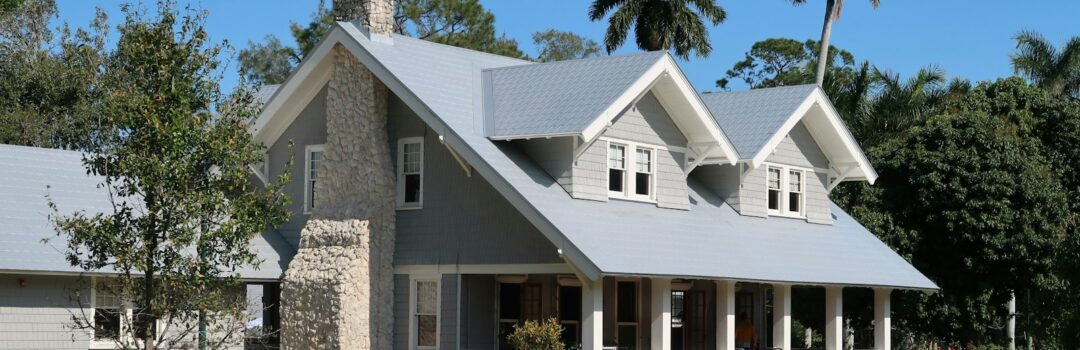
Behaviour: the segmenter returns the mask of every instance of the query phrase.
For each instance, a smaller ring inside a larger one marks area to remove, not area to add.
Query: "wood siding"
[[[0,275],[0,349],[86,349],[89,345],[90,334],[70,330],[72,316],[80,313],[79,302],[74,299],[76,290],[81,289],[82,304],[90,309],[90,283],[89,278],[80,279],[76,277],[31,275]],[[21,278],[25,280],[25,287],[20,287],[18,281]]]

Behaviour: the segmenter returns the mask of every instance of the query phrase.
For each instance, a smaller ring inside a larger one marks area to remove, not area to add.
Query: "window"
[[[121,327],[123,309],[118,296],[110,291],[95,288],[94,307],[94,340],[113,340],[120,338],[122,326]]]
[[[625,165],[625,154],[626,146],[611,143],[609,146],[608,157],[609,179],[609,192],[613,192],[622,195],[625,191],[626,174]]]
[[[671,328],[680,328],[683,326],[683,322],[685,315],[685,291],[671,291]]]
[[[542,313],[542,290],[540,284],[524,284],[522,287],[522,297],[523,313],[524,320],[539,321],[544,321]]]
[[[423,137],[409,137],[398,140],[398,149],[397,156],[398,170],[397,199],[399,208],[420,208],[422,203],[423,161]]]
[[[318,170],[323,159],[324,149],[324,145],[308,145],[305,149],[305,193],[304,212],[309,214],[316,205],[316,195],[315,186],[318,175]]]
[[[414,283],[414,290],[412,302],[413,316],[411,319],[412,323],[413,343],[415,348],[424,349],[433,349],[437,348],[438,328],[439,292],[439,285],[437,280],[416,280]]]
[[[638,333],[638,293],[636,281],[618,281],[616,285],[616,312],[617,334],[617,343],[620,348],[636,349]]]
[[[655,184],[655,148],[631,143],[609,142],[608,151],[608,183],[609,196],[648,201],[653,200]]]
[[[804,206],[805,202],[805,184],[806,170],[777,165],[769,165],[767,168],[767,201],[769,214],[774,215],[801,217],[805,216]]]

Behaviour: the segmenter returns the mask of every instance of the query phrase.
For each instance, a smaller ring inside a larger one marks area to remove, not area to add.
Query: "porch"
[[[677,279],[629,276],[607,276],[595,281],[583,281],[571,273],[561,273],[547,267],[538,273],[468,273],[468,269],[451,274],[398,276],[396,290],[408,289],[407,305],[397,307],[409,318],[398,317],[395,348],[423,349],[510,349],[505,339],[514,326],[528,320],[556,319],[563,327],[563,341],[570,346],[581,344],[581,349],[672,349],[676,350],[707,349],[733,350],[747,346],[752,349],[802,349],[804,334],[793,334],[792,285],[697,279]],[[815,343],[813,348],[842,349],[844,333],[843,287],[800,286],[793,286],[799,290],[816,288],[823,290],[824,327],[813,329],[825,343]],[[890,349],[890,288],[861,290],[873,295],[874,333],[872,341],[859,344],[859,348]],[[757,341],[736,338],[737,322],[744,339],[748,329]]]

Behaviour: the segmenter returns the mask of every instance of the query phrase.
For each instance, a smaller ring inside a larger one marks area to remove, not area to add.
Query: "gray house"
[[[584,349],[736,349],[736,315],[745,314],[756,330],[756,348],[792,349],[792,288],[824,288],[827,349],[841,349],[844,289],[871,289],[874,295],[874,348],[890,349],[890,292],[899,289],[933,292],[938,287],[831,201],[827,194],[842,181],[873,181],[878,176],[820,88],[803,86],[698,95],[669,54],[658,52],[549,63],[533,63],[390,34],[383,23],[371,18],[368,26],[340,21],[286,82],[263,92],[266,104],[252,132],[269,148],[265,165],[251,169],[260,182],[290,170],[294,180],[285,190],[293,199],[293,219],[254,242],[268,263],[244,274],[254,283],[282,284],[282,344],[287,348],[508,349],[504,336],[522,321],[554,319],[564,326],[563,339]],[[85,177],[76,153],[3,146],[0,154],[0,306],[0,348],[87,348],[90,338],[74,342],[61,325],[71,304],[65,286],[83,282],[53,248],[39,243],[41,237],[52,235],[42,197],[47,193],[69,209],[100,209],[106,199],[95,191],[96,179]]]

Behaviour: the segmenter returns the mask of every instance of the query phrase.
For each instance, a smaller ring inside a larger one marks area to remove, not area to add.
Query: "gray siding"
[[[30,275],[0,275],[0,349],[86,349],[89,345],[89,335],[69,329],[72,315],[80,313],[79,304],[74,298],[75,289],[82,289],[82,303],[89,308],[89,280],[75,277]],[[26,287],[19,287],[18,278],[24,278]]]
[[[548,139],[518,140],[512,142],[528,155],[542,168],[568,193],[573,194],[572,183],[572,157],[574,144],[574,138],[568,137],[560,137]]]
[[[806,214],[808,222],[823,224],[832,224],[832,219],[828,196],[826,189],[827,183],[827,174],[823,170],[829,168],[829,160],[821,150],[807,128],[800,122],[793,127],[789,134],[780,142],[772,153],[766,158],[767,162],[801,167],[811,169],[815,174],[807,174],[806,199]],[[759,188],[764,195],[764,186]]]
[[[298,248],[300,233],[310,215],[303,213],[304,197],[305,146],[326,143],[326,88],[324,87],[300,113],[296,119],[281,136],[268,150],[269,178],[275,178],[283,173],[291,156],[293,163],[289,170],[293,179],[285,187],[282,191],[292,200],[288,207],[292,214],[291,218],[278,229],[292,246]],[[289,147],[291,141],[293,146]]]
[[[462,279],[461,318],[460,316],[461,343],[462,349],[494,349],[496,346],[495,342],[497,326],[495,321],[496,315],[496,293],[497,283],[491,275],[463,275]]]
[[[445,147],[439,142],[437,133],[428,127],[398,99],[392,98],[389,105],[390,115],[389,128],[391,133],[392,151],[396,153],[396,142],[399,137],[424,136],[423,209],[399,210],[396,216],[396,236],[395,265],[434,264],[489,264],[562,263],[554,246],[483,178],[476,173],[470,178]]]
[[[459,308],[458,287],[459,275],[455,274],[444,274],[441,279],[440,288],[441,289],[440,304],[439,327],[440,349],[458,349],[457,344],[459,319],[458,306]]]
[[[656,98],[649,92],[636,104],[622,113],[602,135],[607,137],[647,144],[686,148],[687,140]],[[574,198],[600,200],[607,200],[607,142],[597,141],[590,146],[573,167],[572,177]],[[685,166],[685,155],[678,151],[670,150],[666,152],[658,151],[656,158],[656,199],[658,207],[682,209],[689,209],[688,191],[683,170]]]
[[[742,172],[742,182],[738,192],[741,214],[751,216],[765,217],[768,215],[766,189],[767,168],[763,166],[751,169],[747,165]]]
[[[409,348],[409,330],[411,317],[409,308],[410,298],[410,284],[409,275],[397,274],[394,277],[394,285],[393,312],[394,316],[393,333],[393,349],[406,350]]]

